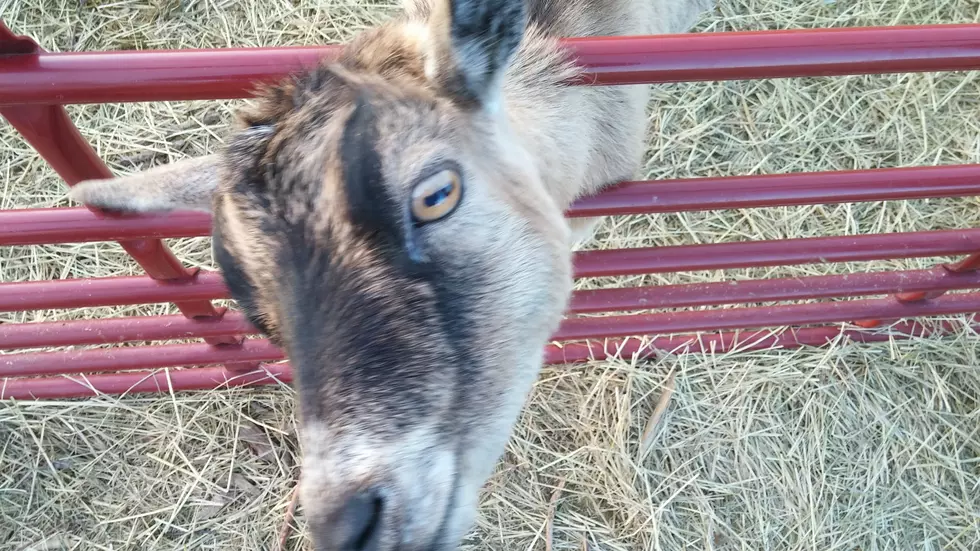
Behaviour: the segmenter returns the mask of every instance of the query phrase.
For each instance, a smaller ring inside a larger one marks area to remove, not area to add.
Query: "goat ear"
[[[131,175],[101,180],[88,180],[75,185],[69,193],[72,198],[86,205],[112,211],[135,213],[165,212],[175,210],[195,210],[211,212],[211,200],[219,182],[219,158],[215,155],[188,159],[157,167]]]
[[[431,51],[427,60],[427,73],[451,96],[459,102],[492,110],[498,105],[504,74],[524,35],[527,18],[525,0],[435,0],[430,18]]]

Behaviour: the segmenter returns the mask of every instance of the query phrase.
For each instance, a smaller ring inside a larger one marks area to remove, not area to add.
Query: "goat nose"
[[[325,527],[333,533],[331,539],[339,543],[338,550],[343,551],[374,551],[380,548],[380,536],[382,525],[384,509],[384,501],[377,491],[370,490],[351,495],[337,512],[333,526]]]

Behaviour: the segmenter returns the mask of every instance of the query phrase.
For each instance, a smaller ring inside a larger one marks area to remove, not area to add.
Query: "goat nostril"
[[[383,498],[371,489],[352,496],[343,507],[339,516],[339,522],[337,528],[342,536],[341,540],[345,543],[342,548],[345,551],[370,551],[378,548],[383,502]]]

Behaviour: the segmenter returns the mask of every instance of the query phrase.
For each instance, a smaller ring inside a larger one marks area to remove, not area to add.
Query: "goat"
[[[292,362],[298,395],[303,466],[300,494],[316,550],[454,550],[474,522],[480,489],[491,474],[543,363],[542,350],[561,321],[572,289],[572,245],[590,235],[597,219],[568,221],[562,215],[575,199],[636,175],[643,151],[650,86],[590,87],[568,85],[581,71],[559,45],[558,37],[684,33],[715,0],[406,0],[404,16],[359,34],[332,63],[261,89],[220,153],[161,166],[129,176],[80,183],[70,192],[77,201],[107,210],[140,213],[193,209],[213,212],[213,253],[233,296],[253,324],[284,350]]]

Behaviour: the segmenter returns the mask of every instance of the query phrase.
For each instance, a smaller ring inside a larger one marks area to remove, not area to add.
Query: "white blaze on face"
[[[452,447],[432,447],[428,449],[412,450],[404,462],[399,463],[396,470],[399,476],[399,487],[406,489],[402,505],[405,509],[402,543],[407,544],[428,541],[439,531],[451,501],[456,475],[456,460]]]
[[[441,527],[451,499],[456,477],[456,461],[453,442],[438,434],[429,426],[412,429],[395,438],[385,437],[352,426],[337,432],[314,421],[302,429],[304,450],[301,495],[304,509],[309,516],[330,515],[352,493],[371,487],[376,489],[383,500],[382,523],[391,522],[403,544],[430,543]]]

